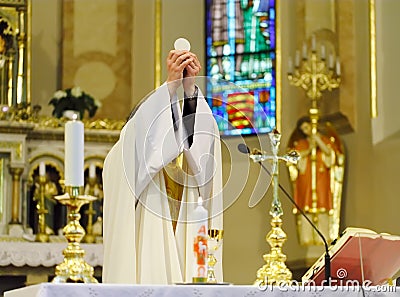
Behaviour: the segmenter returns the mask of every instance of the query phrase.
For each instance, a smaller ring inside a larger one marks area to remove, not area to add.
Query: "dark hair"
[[[288,147],[291,148],[293,147],[295,142],[299,139],[302,139],[307,138],[307,134],[306,136],[303,131],[300,128],[303,123],[308,122],[306,123],[311,123],[310,117],[308,116],[303,116],[297,120],[296,127],[292,134],[291,135],[288,142]]]
[[[298,120],[296,124],[296,128],[302,137],[302,138],[306,138],[307,136],[308,135],[304,134],[303,129],[302,131],[301,126],[305,123],[311,123],[310,117],[308,116],[304,116],[299,119]]]

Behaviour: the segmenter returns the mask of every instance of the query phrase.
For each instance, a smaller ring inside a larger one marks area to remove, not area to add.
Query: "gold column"
[[[17,104],[24,102],[23,98],[24,94],[24,75],[25,69],[24,65],[25,61],[25,51],[26,33],[25,26],[26,26],[25,22],[26,8],[24,7],[20,7],[18,12],[19,14],[19,33],[17,38],[18,42],[18,56],[17,79],[17,92],[16,96]]]
[[[13,78],[14,66],[13,68],[14,62],[14,54],[10,55],[10,60],[8,64],[8,70],[7,68],[8,73],[7,78],[8,76],[7,87],[7,94],[8,106],[11,107],[15,104],[13,96]]]
[[[12,175],[12,206],[11,219],[10,224],[20,224],[20,219],[19,221],[20,213],[20,209],[21,185],[20,180],[21,182],[21,176],[24,170],[24,168],[14,167],[9,167],[10,174]]]
[[[32,17],[32,9],[31,0],[27,0],[27,4],[26,13],[27,17],[26,22],[26,31],[27,31],[25,39],[26,41],[26,62],[25,73],[26,87],[25,85],[26,91],[25,89],[26,95],[26,101],[28,105],[28,109],[30,107],[31,103],[31,47],[32,25],[31,21]]]
[[[377,72],[376,49],[376,17],[375,4],[375,0],[369,0],[369,18],[370,22],[369,27],[370,25],[370,59],[371,69],[370,73],[371,87],[371,117],[375,119],[378,115],[377,98]]]
[[[155,82],[155,88],[158,88],[161,84],[161,15],[162,9],[161,0],[156,0],[155,3],[155,58],[155,79],[154,84]]]

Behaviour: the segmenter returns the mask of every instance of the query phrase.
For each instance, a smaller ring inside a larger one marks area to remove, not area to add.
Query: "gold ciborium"
[[[68,242],[67,248],[63,250],[64,260],[61,264],[56,266],[56,277],[51,281],[54,283],[76,282],[93,283],[99,282],[93,277],[94,270],[84,259],[85,251],[80,246],[80,242],[85,234],[84,228],[80,225],[79,220],[81,216],[79,212],[80,209],[83,205],[96,200],[96,197],[88,195],[84,195],[84,186],[66,186],[66,193],[63,195],[55,196],[55,199],[62,204],[67,206],[68,212],[68,223],[63,229],[63,233]]]
[[[215,274],[215,266],[217,262],[217,258],[215,256],[216,251],[219,249],[222,243],[223,235],[223,230],[215,229],[211,229],[209,230],[208,231],[208,247],[209,245],[208,254],[208,262],[207,279],[207,283],[217,283],[217,280]]]

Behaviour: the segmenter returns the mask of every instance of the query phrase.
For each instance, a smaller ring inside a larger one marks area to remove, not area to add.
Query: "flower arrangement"
[[[52,115],[58,118],[61,118],[65,110],[71,110],[78,111],[81,119],[84,117],[85,110],[87,110],[89,117],[93,117],[100,106],[100,103],[91,96],[86,93],[82,91],[80,87],[75,87],[71,88],[68,88],[64,90],[59,90],[55,92],[52,99],[50,100],[49,105],[53,105],[54,109]]]

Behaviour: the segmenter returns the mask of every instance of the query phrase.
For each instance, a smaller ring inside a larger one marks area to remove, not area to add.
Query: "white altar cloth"
[[[261,289],[256,286],[213,285],[123,285],[101,284],[77,284],[67,283],[63,284],[44,283],[6,292],[4,297],[83,297],[91,296],[102,297],[118,296],[119,297],[130,297],[134,296],[147,297],[164,297],[168,296],[179,297],[220,297],[224,296],[233,297],[256,297],[260,296],[277,297],[284,296],[305,297],[310,295],[315,297],[319,296],[323,297],[340,296],[344,294],[351,297],[372,296],[400,296],[400,287],[369,287],[362,290],[358,287],[290,287],[270,287]]]

